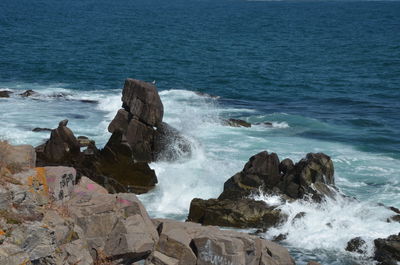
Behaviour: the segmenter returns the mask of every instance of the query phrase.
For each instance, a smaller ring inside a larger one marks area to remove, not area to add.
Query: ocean
[[[331,200],[318,205],[299,202],[281,205],[281,209],[290,215],[289,221],[280,227],[269,230],[264,236],[269,239],[281,233],[289,233],[283,244],[288,247],[299,265],[313,259],[325,264],[373,264],[370,259],[344,251],[347,241],[361,235],[367,242],[372,253],[372,239],[400,232],[400,223],[385,222],[391,213],[377,203],[400,208],[400,1],[312,1],[146,0],[73,0],[67,1],[45,0],[1,0],[0,5],[0,90],[10,90],[16,92],[9,98],[0,98],[0,138],[15,144],[40,144],[50,136],[48,132],[31,132],[34,127],[55,128],[60,120],[69,119],[69,126],[76,134],[90,136],[101,148],[109,138],[107,127],[121,105],[121,90],[125,78],[130,77],[156,83],[165,109],[164,120],[180,130],[191,142],[194,151],[192,157],[175,162],[159,162],[150,164],[156,171],[159,181],[157,188],[151,192],[140,196],[151,216],[186,220],[191,199],[218,197],[227,179],[242,169],[249,157],[263,150],[277,153],[281,159],[288,157],[297,162],[309,152],[325,152],[334,160],[336,183],[341,193],[355,198],[351,200]],[[255,125],[250,128],[235,128],[222,125],[222,119],[237,118],[253,123],[271,122],[273,126]],[[41,94],[23,99],[17,94],[31,88]],[[295,222],[290,222],[298,212],[306,212],[305,217]],[[259,196],[270,203],[280,203],[276,197]],[[196,92],[206,93],[215,97],[207,97]]]

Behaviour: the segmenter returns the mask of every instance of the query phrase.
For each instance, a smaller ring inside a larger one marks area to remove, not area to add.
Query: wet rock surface
[[[310,153],[304,158],[294,165],[290,159],[286,159],[281,162],[276,154],[263,151],[250,158],[243,170],[235,175],[225,182],[223,191],[219,197],[221,199],[229,199],[242,198],[248,196],[253,193],[257,193],[260,188],[266,193],[275,193],[282,194],[293,199],[300,199],[306,196],[313,196],[318,199],[324,196],[333,196],[331,189],[334,189],[334,168],[330,157],[322,153]]]
[[[376,239],[374,240],[375,250],[375,254],[374,259],[378,261],[379,263],[377,264],[386,265],[395,265],[399,264],[400,260],[400,233],[397,235],[392,235],[387,238],[383,239],[382,238]]]
[[[201,200],[203,199],[193,199],[190,206],[188,220],[207,225],[215,225],[244,228],[252,227],[266,230],[271,227],[276,226],[285,221],[288,218],[278,210],[276,205],[268,205],[262,201],[257,201],[253,199],[254,195],[262,194],[275,195],[279,196],[282,202],[287,201],[292,201],[298,199],[308,199],[316,202],[320,202],[327,196],[333,197],[335,188],[334,185],[334,171],[333,164],[329,156],[322,153],[310,153],[304,158],[295,164],[289,159],[285,159],[280,162],[277,154],[264,151],[251,157],[244,167],[242,171],[237,173],[225,182],[223,191],[217,199]],[[304,214],[296,216],[295,219],[302,218]]]
[[[196,222],[205,225],[215,225],[231,227],[246,228],[254,228],[267,229],[280,223],[285,219],[285,215],[273,207],[269,206],[264,202],[245,198],[238,200],[233,200],[225,199],[221,200],[215,199],[204,200],[200,199],[194,199],[191,201],[190,210],[188,217],[188,221]]]
[[[247,127],[247,128],[251,127],[251,123],[246,122],[246,121],[239,119],[235,119],[231,118],[227,120],[224,120],[224,124],[228,126],[235,127]]]
[[[4,90],[0,90],[0,98],[9,98],[12,93],[13,93],[12,91]]]
[[[117,131],[121,132],[125,141],[130,145],[135,161],[145,162],[149,162],[162,159],[170,160],[174,160],[185,154],[190,156],[190,142],[175,129],[162,121],[164,112],[162,103],[156,88],[153,84],[133,79],[126,79],[122,94],[122,108],[117,113],[115,117],[108,127],[109,132],[113,133]]]

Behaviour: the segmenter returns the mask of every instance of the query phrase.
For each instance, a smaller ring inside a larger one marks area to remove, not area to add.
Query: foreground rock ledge
[[[273,265],[288,265],[295,264],[286,249],[274,243],[243,233],[221,230],[216,227],[207,227],[192,223],[183,223],[171,220],[161,219],[151,220],[142,204],[134,194],[130,193],[109,194],[106,189],[83,176],[78,180],[76,170],[71,167],[34,167],[36,157],[32,146],[14,147],[0,141],[0,264],[131,264],[137,264],[170,265],[175,264],[188,265],[192,264]]]

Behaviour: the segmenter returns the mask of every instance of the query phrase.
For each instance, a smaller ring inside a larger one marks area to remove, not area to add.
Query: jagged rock
[[[364,240],[360,237],[355,237],[348,242],[346,247],[345,250],[351,252],[355,252],[361,254],[366,253],[366,244],[365,240]]]
[[[157,178],[154,171],[149,167],[147,163],[141,162],[134,162],[133,157],[132,150],[129,144],[124,139],[124,137],[120,131],[115,131],[104,148],[101,152],[101,156],[99,161],[97,164],[97,169],[99,173],[113,178],[126,187],[127,189],[136,193],[143,193],[153,188],[157,182]]]
[[[232,177],[224,183],[224,190],[218,199],[229,199],[242,198],[248,196],[253,193],[257,193],[260,188],[267,193],[278,193],[288,196],[293,199],[297,199],[302,198],[306,195],[311,195],[316,200],[320,200],[324,196],[333,196],[334,180],[334,171],[333,164],[329,156],[322,153],[309,153],[305,158],[301,160],[293,166],[290,160],[286,159],[279,163],[279,159],[275,153],[269,154],[265,151],[250,158],[243,170]]]
[[[387,265],[397,265],[400,261],[400,233],[397,235],[392,235],[385,239],[379,238],[381,239],[376,239],[374,240],[375,250],[375,254],[374,259],[381,263],[378,264]]]
[[[155,134],[153,152],[153,156],[154,160],[163,160],[172,161],[184,156],[190,156],[191,152],[191,146],[189,141],[179,133],[179,131],[174,128],[166,123],[162,122],[158,127]]]
[[[278,224],[287,217],[274,207],[268,206],[265,202],[248,199],[232,200],[226,199],[222,200],[214,199],[204,200],[195,198],[191,201],[190,210],[188,218],[188,221],[196,222],[205,225],[213,225],[234,227],[241,228],[258,228],[267,229]]]
[[[225,125],[235,127],[251,127],[251,124],[243,120],[237,119],[236,119],[230,118],[232,119],[225,120],[224,123]]]
[[[128,78],[125,82],[123,90],[122,95],[123,108],[130,113],[136,118],[142,122],[150,126],[157,126],[162,120],[164,108],[160,98],[155,86],[149,83],[142,81]]]
[[[286,174],[294,168],[294,164],[292,160],[288,158],[287,158],[283,160],[282,160],[279,165],[279,171],[284,175]]]
[[[122,95],[123,108],[118,111],[115,117],[108,127],[109,132],[114,133],[118,131],[122,132],[123,140],[130,145],[134,160],[140,162],[150,162],[160,159],[173,160],[178,158],[184,154],[190,155],[190,143],[178,131],[162,121],[163,115],[163,106],[155,86],[142,81],[131,79],[126,79]]]
[[[12,91],[2,90],[0,92],[0,98],[8,98],[11,96],[9,95],[13,93]]]
[[[38,94],[38,93],[30,89],[28,90],[27,90],[24,92],[20,94],[19,95],[23,97],[30,97],[30,96]]]
[[[158,234],[146,211],[143,206],[134,194],[107,194],[91,192],[82,192],[82,188],[77,190],[75,195],[67,204],[71,215],[74,220],[83,230],[84,236],[88,243],[92,256],[97,256],[96,251],[101,251],[111,260],[117,260],[124,264],[129,264],[147,257],[153,249],[155,244],[158,240]],[[79,182],[78,186],[82,185]]]
[[[225,182],[223,193],[219,197],[219,199],[233,199],[247,197],[253,192],[257,192],[259,188],[265,186],[265,188],[272,188],[277,185],[281,178],[279,171],[279,161],[278,156],[274,153],[269,154],[265,151],[251,157],[244,167],[244,169]]]
[[[51,131],[51,135],[49,140],[45,144],[43,149],[43,153],[39,153],[45,161],[52,163],[64,163],[65,161],[69,161],[79,156],[80,152],[80,147],[79,143],[71,130],[67,127],[68,120],[64,120],[59,123],[59,127]]]
[[[180,265],[203,264],[233,264],[237,265],[282,264],[294,264],[293,260],[290,256],[287,250],[276,244],[250,235],[234,231],[221,230],[216,227],[209,226],[205,227],[200,225],[188,222],[184,223],[168,220],[157,220],[160,239],[156,247],[156,251],[167,257],[178,260]],[[152,256],[148,259],[147,264],[155,264],[156,258]]]
[[[189,220],[206,224],[237,227],[250,227],[261,228],[265,230],[272,226],[279,224],[285,217],[280,214],[280,211],[273,209],[277,206],[269,206],[264,203],[249,199],[252,195],[261,193],[279,195],[283,201],[290,201],[295,199],[299,199],[309,196],[316,201],[321,201],[324,196],[333,196],[332,187],[334,189],[333,164],[329,157],[321,153],[316,154],[310,153],[303,159],[294,165],[290,159],[285,159],[280,164],[278,156],[274,153],[269,154],[265,151],[252,156],[246,164],[241,172],[237,173],[225,182],[223,191],[217,199],[211,199],[207,200],[195,199],[191,203],[189,215]],[[302,217],[303,214],[296,216],[295,220]]]

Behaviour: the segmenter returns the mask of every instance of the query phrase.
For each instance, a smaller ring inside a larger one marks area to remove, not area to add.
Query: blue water
[[[348,253],[337,254],[351,236],[364,235],[370,239],[400,231],[400,227],[384,222],[387,212],[371,217],[376,211],[374,203],[380,202],[400,207],[400,2],[378,1],[193,1],[74,0],[66,1],[44,0],[0,0],[0,89],[19,91],[34,89],[45,95],[67,93],[66,99],[49,98],[21,99],[15,95],[9,99],[0,99],[0,136],[16,143],[38,144],[49,136],[45,133],[31,133],[33,127],[54,127],[60,119],[68,118],[74,132],[92,137],[101,147],[109,136],[106,127],[120,105],[120,89],[126,76],[156,82],[166,109],[165,119],[179,129],[192,140],[196,150],[194,158],[184,163],[154,163],[161,184],[154,192],[142,197],[151,215],[185,219],[191,198],[196,197],[215,197],[220,193],[224,181],[240,169],[250,156],[264,149],[277,152],[281,158],[288,157],[298,160],[307,152],[322,151],[332,156],[335,164],[337,183],[342,192],[360,199],[360,204],[341,204],[327,213],[311,206],[296,205],[310,210],[310,223],[315,225],[321,217],[331,216],[334,224],[332,230],[325,227],[319,232],[336,238],[326,245],[326,238],[313,236],[311,224],[302,224],[303,234],[296,234],[292,226],[280,229],[293,235],[286,243],[300,264],[314,257],[326,264],[342,264],[349,261]],[[237,117],[253,122],[274,122],[274,129],[257,126],[250,129],[221,127],[219,120],[228,117]],[[218,100],[198,97],[191,90],[219,96]],[[96,99],[98,104],[85,104],[75,99]],[[342,212],[352,212],[343,220],[335,217]],[[178,179],[180,192],[172,192]],[[295,236],[304,240],[302,244],[296,241]]]

